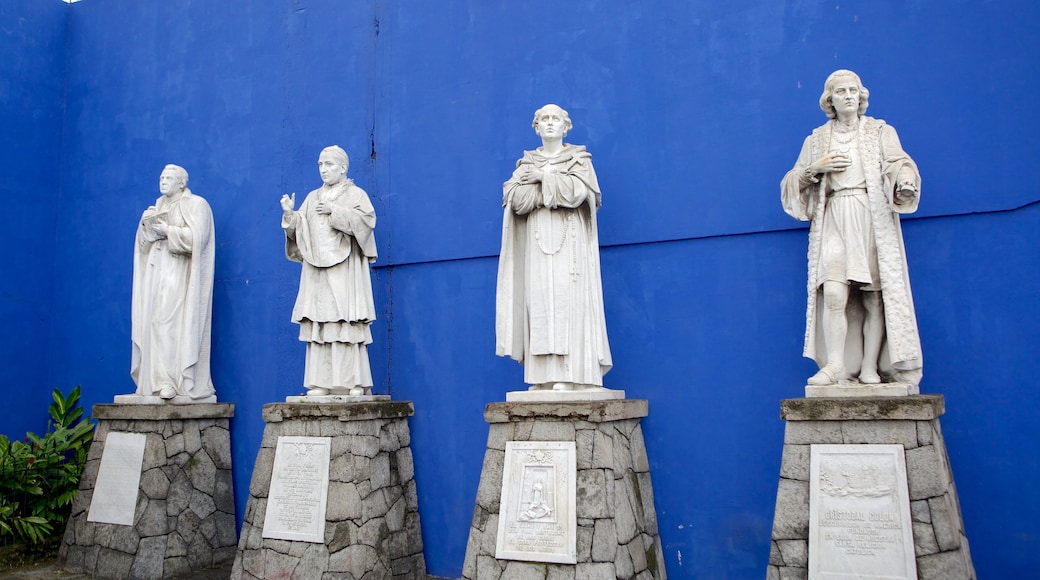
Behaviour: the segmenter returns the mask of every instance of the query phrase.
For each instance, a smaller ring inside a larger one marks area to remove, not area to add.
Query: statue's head
[[[547,104],[536,111],[533,118],[532,126],[539,135],[543,137],[555,137],[559,132],[559,138],[563,138],[572,129],[572,124],[567,111],[554,104]]]
[[[868,102],[869,92],[862,82],[859,76],[851,70],[841,69],[830,74],[826,80],[823,92],[819,101],[821,109],[825,112],[828,117],[832,119],[836,118],[836,111],[832,100],[835,88],[841,85],[855,83],[859,95],[858,116],[862,116],[865,112],[868,106]]]
[[[188,173],[184,168],[173,164],[167,164],[161,174],[159,188],[161,193],[166,196],[170,196],[180,192],[186,188],[188,181]]]
[[[330,185],[337,183],[344,179],[349,167],[349,158],[345,151],[337,145],[333,145],[325,148],[321,152],[319,158],[319,171],[322,179],[325,184]]]

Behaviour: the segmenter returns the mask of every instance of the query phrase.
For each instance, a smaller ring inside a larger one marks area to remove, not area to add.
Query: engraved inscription
[[[133,525],[138,496],[147,435],[140,433],[110,431],[107,435],[87,519],[88,522],[105,523],[128,526]]]
[[[866,574],[878,577],[906,579],[916,579],[916,568],[909,512],[909,505],[902,445],[812,445],[811,457],[810,520],[810,579],[843,578],[847,575]]]
[[[276,452],[262,537],[323,543],[328,485],[328,473],[331,439],[327,437],[279,437]]]

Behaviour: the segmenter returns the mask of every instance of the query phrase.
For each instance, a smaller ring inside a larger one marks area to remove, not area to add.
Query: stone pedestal
[[[783,453],[772,534],[771,550],[767,577],[771,580],[803,579],[807,577],[810,555],[808,551],[810,500],[810,446],[814,444],[899,444],[904,448],[918,580],[973,580],[975,576],[948,457],[938,419],[944,412],[944,401],[942,395],[914,395],[903,397],[847,398],[812,398],[784,400],[781,404],[781,416],[786,422]]]
[[[468,580],[495,580],[513,578],[614,578],[666,579],[649,467],[640,421],[648,412],[647,400],[610,400],[606,401],[541,403],[519,402],[495,403],[487,405],[484,418],[491,424],[463,570],[463,577]],[[547,441],[574,442],[576,447],[576,565],[496,559],[506,441]]]
[[[390,401],[329,404],[313,403],[272,403],[264,406],[263,415],[266,425],[250,486],[250,494],[231,578],[384,578],[425,580],[426,576],[409,430],[406,419],[414,413],[412,402]],[[278,437],[327,437],[331,439],[324,543],[264,538],[263,534]]]
[[[236,524],[233,498],[229,422],[235,409],[231,403],[184,405],[132,405],[98,404],[91,410],[98,425],[59,553],[59,564],[62,569],[101,578],[162,578],[183,577],[234,558],[236,542]],[[88,521],[98,473],[108,435],[112,432],[138,434],[145,437],[145,441],[139,488],[131,526]]]

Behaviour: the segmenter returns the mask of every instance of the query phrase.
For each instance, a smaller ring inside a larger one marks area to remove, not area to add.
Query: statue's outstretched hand
[[[286,194],[281,197],[280,204],[284,213],[290,213],[294,211],[295,203],[295,194],[294,192],[291,194]]]

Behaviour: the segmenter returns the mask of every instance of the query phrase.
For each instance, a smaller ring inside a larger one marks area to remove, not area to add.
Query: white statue
[[[214,227],[211,209],[206,200],[193,194],[187,187],[188,174],[181,166],[167,165],[162,172],[159,185],[162,196],[143,213],[136,236],[132,298],[132,350],[131,375],[137,386],[136,395],[162,398],[178,402],[215,401],[210,369],[211,319],[214,266]],[[127,401],[121,395],[116,402]]]
[[[917,211],[921,180],[915,163],[902,149],[895,130],[883,121],[865,116],[869,93],[854,72],[839,69],[827,78],[819,104],[831,120],[813,131],[805,140],[794,168],[786,174],[781,185],[783,207],[789,215],[803,221],[812,220],[809,234],[808,301],[804,356],[815,359],[821,369],[807,381],[810,386],[834,385],[853,377],[866,386],[889,382],[910,384],[914,393],[922,375],[922,354],[908,275],[899,215]]]
[[[367,194],[346,177],[349,161],[347,154],[338,145],[324,148],[319,157],[318,166],[323,186],[309,193],[299,210],[294,212],[295,194],[282,196],[280,203],[283,211],[282,224],[286,238],[286,255],[290,260],[302,263],[300,286],[291,319],[300,326],[299,340],[307,343],[304,383],[310,396],[337,395],[370,395],[373,386],[367,348],[372,341],[370,327],[376,316],[371,284],[370,265],[377,257],[374,236],[376,216]]]
[[[534,390],[566,391],[602,388],[602,377],[612,366],[604,316],[596,214],[602,200],[591,158],[585,147],[562,143],[572,124],[566,111],[551,103],[535,112],[533,126],[543,145],[534,151],[525,151],[510,179],[504,183],[504,216],[496,302],[497,355],[511,357],[524,365],[524,381]]]

